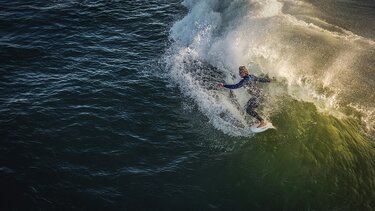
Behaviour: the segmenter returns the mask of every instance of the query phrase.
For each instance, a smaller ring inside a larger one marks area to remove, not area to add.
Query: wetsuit
[[[263,100],[262,94],[261,90],[256,87],[256,83],[259,82],[263,82],[265,83],[270,82],[270,79],[266,78],[257,77],[253,75],[246,75],[239,83],[232,85],[224,85],[225,88],[233,89],[237,89],[243,87],[245,87],[251,96],[250,100],[247,102],[246,107],[246,112],[250,115],[254,117],[259,121],[260,121],[264,120],[259,116],[259,114],[253,110],[259,106],[259,105]]]

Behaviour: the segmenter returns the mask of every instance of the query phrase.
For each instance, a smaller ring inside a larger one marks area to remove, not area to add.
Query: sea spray
[[[257,110],[268,118],[273,111],[280,111],[278,104],[286,94],[296,99],[313,103],[322,112],[326,112],[337,117],[350,116],[363,120],[368,131],[374,131],[373,113],[375,107],[368,90],[375,90],[374,83],[370,82],[365,70],[371,69],[371,64],[374,60],[374,42],[335,25],[326,22],[314,16],[318,12],[311,4],[300,1],[278,1],[274,0],[264,1],[257,0],[243,1],[223,1],[211,0],[203,1],[196,0],[182,2],[190,11],[183,19],[175,23],[170,32],[170,38],[173,42],[165,57],[170,76],[186,96],[194,100],[203,114],[208,117],[213,126],[227,134],[237,136],[248,136],[245,128],[255,121],[243,114],[243,107],[250,96],[242,89],[236,90],[228,94],[229,90],[221,90],[205,86],[210,80],[202,81],[190,64],[199,62],[208,63],[220,73],[215,75],[212,68],[201,69],[200,74],[213,75],[221,78],[211,77],[211,83],[219,81],[230,83],[234,83],[240,80],[237,71],[239,65],[249,66],[251,73],[258,74],[268,74],[277,79],[271,90],[264,87],[268,101]],[[254,64],[259,68],[253,68]]]

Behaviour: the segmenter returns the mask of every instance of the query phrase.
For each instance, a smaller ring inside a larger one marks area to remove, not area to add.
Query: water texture
[[[375,40],[375,5],[373,1],[352,1],[224,0],[80,1],[5,1],[0,2],[0,156],[1,210],[295,210],[372,210],[375,205],[375,146],[374,142]],[[267,101],[257,110],[278,128],[259,134],[253,134],[247,129],[255,120],[244,114],[243,107],[249,97],[244,90],[230,91],[216,88],[219,82],[233,83],[239,80],[237,67],[244,64],[256,75],[267,74],[275,79],[272,83],[261,86]]]

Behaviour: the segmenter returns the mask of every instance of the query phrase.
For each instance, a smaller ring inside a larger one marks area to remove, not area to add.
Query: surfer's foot
[[[262,120],[258,126],[257,128],[261,128],[266,126],[267,124],[268,123],[264,120]]]

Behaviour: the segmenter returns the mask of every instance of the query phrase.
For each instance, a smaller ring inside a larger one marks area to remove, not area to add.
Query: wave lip
[[[230,135],[250,135],[244,133],[235,126],[228,126],[237,121],[244,125],[249,124],[248,118],[242,116],[242,107],[249,97],[242,90],[235,91],[230,96],[222,90],[209,89],[204,84],[209,83],[196,76],[197,72],[192,71],[194,61],[206,62],[221,71],[220,79],[214,78],[210,80],[231,83],[238,81],[237,68],[241,65],[247,65],[256,75],[264,73],[277,78],[280,86],[273,87],[280,91],[267,89],[266,94],[271,98],[279,98],[281,92],[286,93],[296,99],[314,103],[321,112],[327,112],[335,116],[354,116],[350,108],[355,101],[356,112],[361,113],[354,118],[364,122],[369,129],[374,132],[374,126],[367,116],[374,106],[368,95],[359,93],[368,93],[375,90],[375,86],[369,82],[368,73],[374,58],[374,42],[370,39],[361,36],[341,27],[323,20],[316,16],[320,11],[312,5],[301,1],[296,2],[271,0],[266,1],[252,0],[248,1],[186,0],[182,3],[190,10],[185,17],[174,24],[170,31],[170,37],[173,42],[165,57],[172,81],[176,82],[185,95],[194,100],[202,112],[216,128]],[[277,110],[277,100],[271,100],[261,111],[266,116],[270,115],[271,107]],[[205,74],[209,75],[211,70],[207,69]],[[298,11],[297,15],[289,11]],[[221,118],[228,115],[229,119]]]

